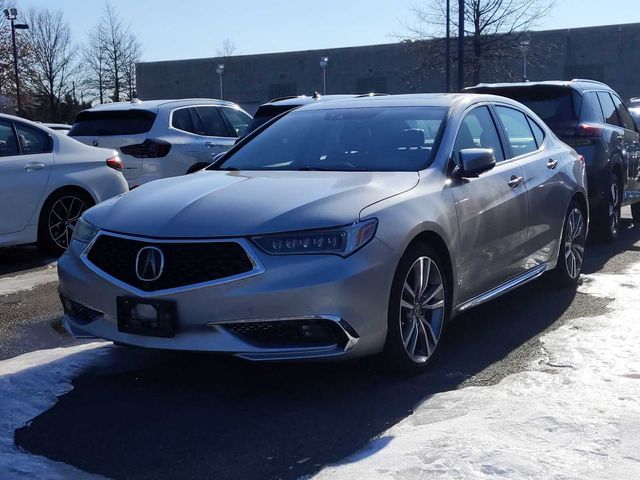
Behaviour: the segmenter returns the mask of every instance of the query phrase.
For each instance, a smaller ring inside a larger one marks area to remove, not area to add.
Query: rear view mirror
[[[496,161],[494,153],[492,149],[478,148],[463,149],[459,153],[459,159],[460,163],[456,169],[459,177],[472,178],[477,177],[481,174],[494,168],[496,164]]]

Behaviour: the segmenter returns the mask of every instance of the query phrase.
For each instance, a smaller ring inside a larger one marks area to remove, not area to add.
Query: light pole
[[[320,62],[320,66],[323,72],[323,93],[325,96],[327,92],[326,83],[326,69],[328,65],[329,59],[329,57],[324,56],[326,57],[321,57]]]
[[[450,0],[446,0],[446,29],[445,62],[445,92],[449,93],[451,89],[450,67],[451,61],[450,25]]]
[[[224,95],[223,94],[223,76],[225,67],[224,64],[218,64],[216,71],[219,77],[220,91],[220,98],[222,101]]]
[[[520,42],[518,46],[520,50],[523,55],[523,81],[526,82],[528,81],[527,74],[527,58],[528,52],[530,48],[530,40],[526,39]]]
[[[22,110],[21,102],[20,87],[18,71],[18,65],[16,41],[16,36],[15,29],[28,29],[28,25],[23,23],[21,24],[16,24],[15,21],[17,17],[17,9],[15,8],[3,9],[5,16],[11,23],[13,56],[14,72],[16,88],[17,114],[21,114]]]
[[[458,25],[459,29],[458,34],[458,74],[457,83],[458,91],[462,91],[464,87],[464,46],[465,24],[465,0],[458,0],[458,10],[459,16]]]

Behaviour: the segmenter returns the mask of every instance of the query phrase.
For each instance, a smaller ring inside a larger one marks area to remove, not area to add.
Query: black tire
[[[209,166],[211,164],[209,163],[197,163],[193,165],[187,170],[186,174],[191,174],[201,170]]]
[[[609,182],[603,206],[596,211],[594,221],[598,236],[605,242],[613,242],[617,240],[619,236],[619,227],[623,194],[623,188],[617,173],[611,173]]]
[[[640,203],[636,203],[631,205],[631,209],[632,217],[633,219],[636,224],[640,224]]]
[[[47,253],[58,256],[65,252],[69,242],[76,222],[84,211],[94,205],[93,199],[84,191],[77,189],[65,189],[54,192],[44,203],[40,216],[38,230],[38,246]],[[70,207],[71,211],[67,212],[66,208]]]
[[[383,356],[385,366],[393,370],[417,372],[426,370],[438,351],[450,316],[451,306],[451,294],[444,264],[434,249],[427,244],[417,243],[409,247],[400,261],[393,280],[388,309],[388,331]],[[429,272],[425,288],[421,298],[424,302],[413,301],[414,307],[401,306],[401,302],[412,303],[412,297],[409,292],[416,288],[414,266],[420,271],[425,272],[427,261],[423,259],[430,259]],[[415,327],[416,337],[415,344],[411,341],[414,337],[408,333],[413,332],[412,323]],[[405,347],[405,336],[409,341],[409,347]],[[441,291],[434,294],[438,289],[438,283],[442,286]],[[437,308],[425,308],[438,306],[442,301],[442,306]],[[409,351],[413,345],[413,356]],[[417,303],[422,303],[418,311]],[[405,283],[410,290],[406,290]]]
[[[586,213],[584,207],[577,200],[572,200],[566,214],[563,227],[559,256],[556,268],[549,272],[549,277],[556,286],[569,287],[576,286],[579,280],[584,258],[584,251],[586,243]]]

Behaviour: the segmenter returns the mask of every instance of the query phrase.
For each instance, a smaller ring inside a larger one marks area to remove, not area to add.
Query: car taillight
[[[154,158],[165,157],[169,152],[171,148],[171,144],[165,141],[156,139],[148,139],[143,142],[144,143],[125,146],[120,149],[122,153],[138,158]]]
[[[605,131],[604,128],[596,124],[586,123],[579,123],[576,129],[576,135],[586,137],[602,137]]]
[[[586,160],[584,156],[582,155],[578,155],[578,162],[579,160],[582,164],[586,164]]]
[[[121,171],[123,170],[123,163],[120,157],[116,155],[107,159],[106,162],[107,166],[116,170]]]

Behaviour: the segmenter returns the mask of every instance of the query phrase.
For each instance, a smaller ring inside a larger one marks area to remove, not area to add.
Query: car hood
[[[412,189],[420,179],[416,172],[301,172],[287,171],[253,172],[203,171],[194,174],[155,181],[141,186],[124,195],[108,200],[87,211],[84,219],[102,229],[125,234],[155,237],[188,238],[224,237],[243,236],[344,225],[357,221],[363,208],[389,197]]]

